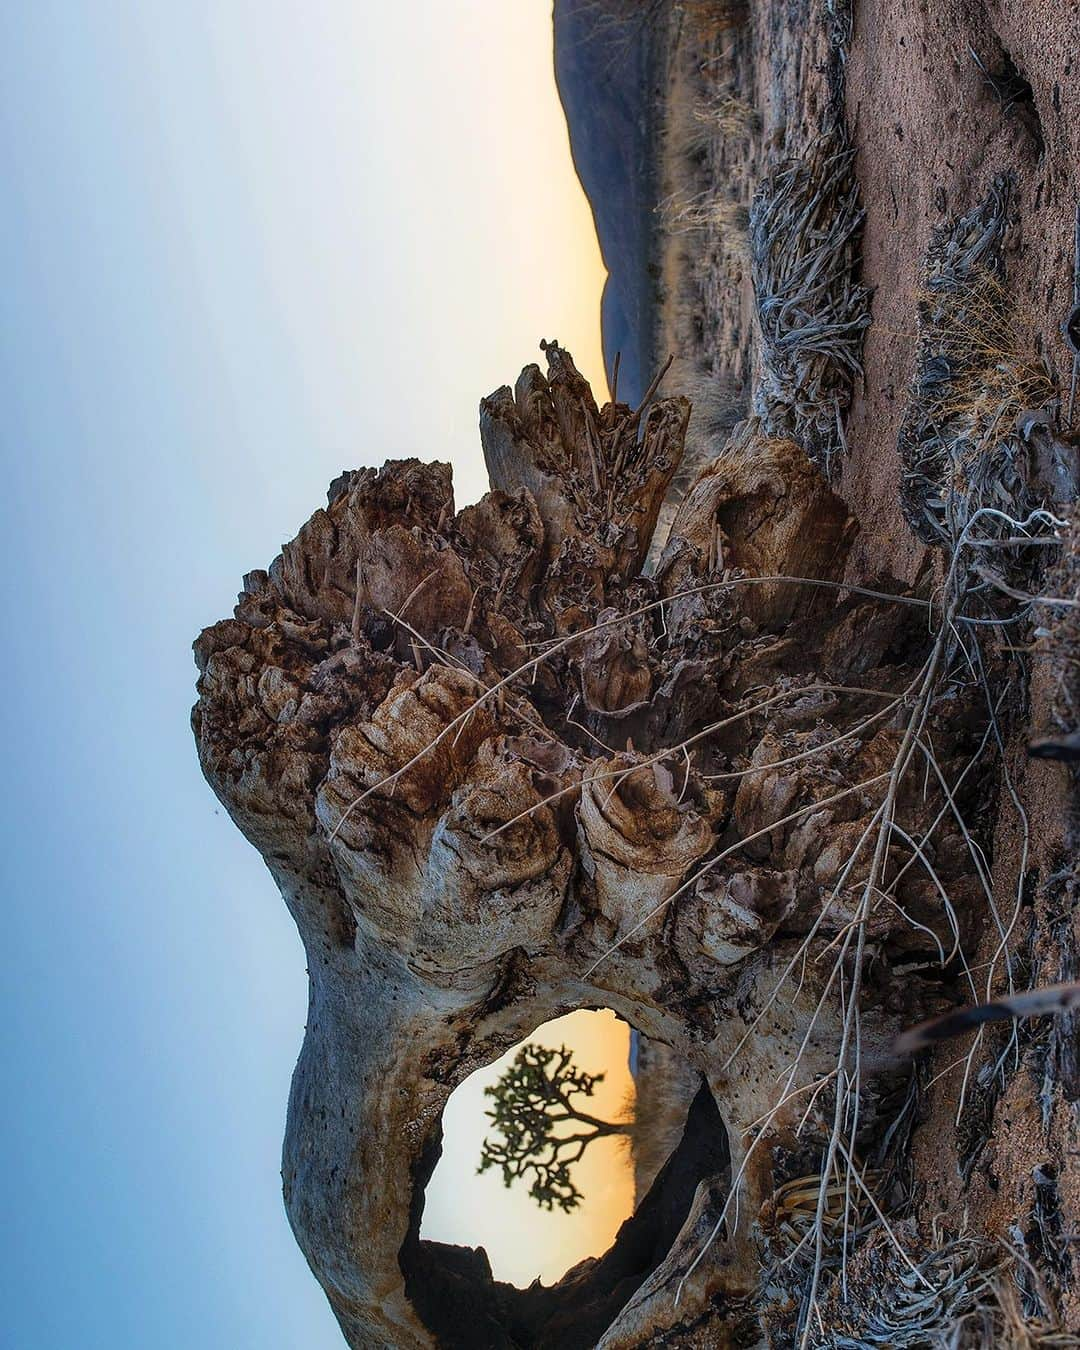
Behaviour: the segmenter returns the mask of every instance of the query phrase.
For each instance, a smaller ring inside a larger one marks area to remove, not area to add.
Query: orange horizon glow
[[[573,1178],[585,1197],[578,1208],[570,1213],[543,1210],[529,1197],[524,1184],[506,1188],[495,1170],[476,1176],[481,1143],[491,1125],[483,1115],[489,1103],[482,1092],[503,1073],[517,1051],[516,1045],[495,1063],[474,1073],[454,1091],[444,1112],[444,1153],[427,1189],[421,1235],[432,1240],[485,1249],[495,1278],[525,1287],[537,1278],[550,1285],[585,1257],[602,1255],[611,1245],[620,1225],[633,1210],[634,1180],[628,1137],[598,1138],[574,1167]],[[554,1049],[566,1044],[578,1069],[605,1074],[593,1096],[582,1103],[591,1114],[613,1121],[632,1118],[634,1086],[628,1062],[630,1028],[612,1013],[579,1011],[547,1023],[526,1040]]]

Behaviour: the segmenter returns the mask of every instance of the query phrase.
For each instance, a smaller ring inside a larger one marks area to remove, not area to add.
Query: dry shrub
[[[1039,1350],[1043,1347],[1080,1347],[1080,1341],[1049,1315],[1023,1313],[1016,1278],[1024,1273],[1008,1249],[971,1234],[949,1235],[936,1229],[927,1238],[908,1223],[896,1226],[891,1236],[882,1227],[875,1231],[848,1262],[846,1284],[835,1278],[822,1302],[823,1322],[828,1329],[818,1343],[822,1350],[987,1350]]]
[[[659,204],[656,210],[665,233],[676,234],[713,227],[717,229],[743,252],[747,251],[749,215],[747,208],[710,190],[693,195],[674,193]]]
[[[704,37],[739,26],[745,22],[749,15],[749,0],[674,0],[672,7],[674,14]]]
[[[692,110],[692,119],[708,132],[715,132],[727,140],[742,141],[760,129],[761,121],[759,112],[746,100],[730,89],[721,89],[711,96],[703,98]]]
[[[1040,748],[1041,755],[1054,748],[1056,758],[1071,758],[1075,767],[1080,739],[1080,513],[1074,510],[1068,528],[1063,533],[1063,546],[1059,556],[1048,572],[1044,582],[1046,593],[1071,602],[1044,612],[1039,648],[1046,659],[1052,691],[1049,736],[1044,739]]]
[[[1016,430],[1016,419],[1023,410],[1043,408],[1055,395],[1047,369],[1024,347],[1004,284],[1003,244],[1010,193],[1009,178],[1000,175],[980,205],[934,233],[928,253],[926,289],[918,304],[919,340],[916,375],[899,442],[903,466],[902,505],[917,536],[930,543],[954,545],[975,511],[990,506],[1015,515],[1028,513],[1035,503],[1028,490],[1028,454]]]
[[[828,475],[843,444],[841,417],[850,403],[854,379],[860,373],[863,335],[870,322],[869,292],[856,281],[864,213],[852,165],[853,153],[840,130],[818,136],[804,155],[784,162],[764,180],[755,195],[750,218],[751,267],[761,335],[761,374],[754,406],[770,435],[792,439],[804,446],[811,459]]]

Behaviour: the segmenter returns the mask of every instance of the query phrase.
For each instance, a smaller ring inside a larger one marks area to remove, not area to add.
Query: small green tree
[[[529,1180],[529,1193],[541,1207],[551,1210],[556,1204],[567,1213],[578,1205],[584,1196],[571,1179],[570,1170],[596,1138],[629,1134],[630,1124],[600,1120],[575,1105],[573,1098],[590,1098],[604,1074],[591,1075],[573,1067],[571,1052],[564,1046],[557,1050],[529,1043],[521,1047],[511,1065],[495,1084],[484,1091],[494,1101],[493,1109],[485,1113],[502,1137],[490,1136],[482,1144],[480,1174],[494,1166],[501,1167],[505,1187],[520,1179]],[[567,1121],[586,1128],[564,1133],[559,1130]]]

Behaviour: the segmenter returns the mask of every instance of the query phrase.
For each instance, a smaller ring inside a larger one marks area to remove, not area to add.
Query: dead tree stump
[[[895,775],[915,703],[948,783],[979,732],[958,696],[918,684],[934,642],[927,603],[883,577],[860,591],[840,583],[855,525],[801,447],[747,421],[686,493],[654,575],[641,573],[664,492],[679,464],[690,405],[681,397],[599,408],[567,352],[549,343],[546,376],[534,365],[482,403],[482,437],[493,488],[478,504],[455,510],[448,466],[408,460],[346,474],[268,570],[248,574],[233,617],[206,630],[196,644],[200,698],[192,716],[203,770],[235,822],[264,857],[302,934],[310,974],[310,1015],[289,1103],[283,1174],[286,1205],[295,1233],[352,1346],[642,1346],[672,1327],[712,1345],[753,1343],[755,1301],[784,1296],[762,1287],[761,1232],[781,1247],[798,1205],[780,1186],[805,1174],[890,1165],[877,1149],[911,1078],[889,1049],[896,1031],[936,1006],[930,960],[963,942],[964,889],[975,886],[965,845],[933,772]],[[441,1111],[456,1084],[549,1019],[574,1009],[604,1007],[673,1049],[703,1077],[683,1144],[609,1254],[543,1291],[494,1284],[484,1255],[418,1240],[424,1187],[438,1157]],[[824,1178],[818,1228],[826,1263],[832,1218]],[[933,878],[919,864],[918,841],[935,827]]]

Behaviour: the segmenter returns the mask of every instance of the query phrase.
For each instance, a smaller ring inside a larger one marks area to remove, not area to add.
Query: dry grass
[[[713,227],[719,231],[732,248],[748,257],[749,211],[745,205],[734,201],[713,190],[704,190],[693,195],[677,192],[664,199],[655,209],[663,231],[670,236]]]
[[[801,157],[787,161],[764,180],[755,195],[749,223],[752,275],[761,333],[761,373],[754,406],[770,434],[796,440],[828,475],[843,446],[842,415],[850,404],[854,379],[860,374],[863,335],[870,322],[869,292],[856,281],[864,213],[852,167],[853,154],[840,130],[819,136]]]
[[[717,137],[737,145],[761,130],[761,116],[753,106],[729,87],[710,92],[703,92],[698,101],[689,109],[689,116],[682,117],[680,127],[680,150],[689,155],[705,153]]]
[[[670,237],[693,235],[694,250],[676,255],[670,248],[664,264],[665,286],[670,296],[690,287],[689,309],[700,312],[701,273],[706,256],[716,251],[743,264],[748,254],[749,187],[725,169],[725,164],[740,162],[762,126],[759,112],[735,83],[733,73],[722,79],[700,55],[717,47],[717,34],[745,20],[746,5],[695,2],[673,10],[697,36],[683,36],[664,99],[662,136],[659,147],[660,199],[656,209],[660,231]],[[670,351],[700,351],[708,345],[703,335],[673,316]]]
[[[827,1329],[818,1343],[820,1350],[992,1350],[1034,1350],[1080,1346],[1080,1340],[1048,1316],[1023,1314],[1016,1279],[1024,1273],[1013,1252],[970,1234],[951,1235],[935,1227],[926,1240],[908,1223],[897,1229],[906,1262],[880,1233],[871,1237],[849,1265],[847,1295],[835,1284],[823,1309]]]
[[[1051,705],[1051,726],[1046,729],[1059,746],[1067,744],[1066,738],[1076,738],[1080,732],[1080,513],[1074,508],[1059,559],[1046,578],[1047,591],[1073,603],[1046,616],[1040,646],[1042,652],[1048,659],[1053,691]]]
[[[711,172],[710,161],[721,142],[738,145],[760,132],[760,117],[755,108],[730,87],[715,89],[693,83],[684,75],[675,85],[665,107],[665,159],[670,190],[654,209],[662,232],[669,237],[710,231],[719,237],[720,249],[745,259],[749,256],[749,209],[746,203],[736,200]],[[698,265],[698,259],[684,259],[688,273]]]
[[[720,454],[730,434],[746,415],[746,392],[732,382],[700,368],[677,374],[672,388],[691,400],[691,413],[686,436],[684,457],[669,489],[669,500],[679,501],[704,468]]]
[[[1048,371],[1026,346],[1005,285],[1003,246],[1010,195],[1009,179],[999,176],[981,205],[935,233],[927,257],[927,287],[918,304],[919,338],[917,373],[899,443],[903,462],[902,502],[911,527],[926,542],[949,545],[956,540],[973,513],[985,506],[1002,509],[1010,515],[1025,514],[1036,504],[1028,490],[1028,455],[1016,431],[1016,418],[1025,410],[1043,408],[1056,397]]]
[[[747,21],[749,14],[749,0],[673,0],[672,9],[676,18],[689,25],[703,38],[737,27]]]
[[[967,556],[973,546],[985,540],[979,527],[996,528],[1003,513],[983,506],[970,516],[950,553],[947,573],[935,609],[935,634],[930,654],[901,698],[906,707],[895,757],[886,771],[857,787],[880,791],[880,802],[807,936],[786,966],[758,1015],[725,1067],[729,1066],[799,967],[811,959],[819,928],[845,885],[856,884],[861,894],[852,920],[815,958],[836,955],[803,1041],[782,1078],[773,1107],[747,1136],[743,1163],[715,1228],[682,1282],[688,1277],[727,1221],[752,1154],[768,1145],[773,1122],[788,1103],[801,1096],[808,1101],[796,1134],[800,1134],[822,1092],[833,1103],[817,1179],[814,1213],[787,1261],[801,1290],[801,1314],[794,1334],[800,1350],[816,1345],[922,1345],[921,1340],[860,1340],[824,1342],[820,1339],[829,1323],[823,1309],[837,1282],[847,1288],[849,1264],[865,1230],[859,1207],[864,1196],[887,1238],[910,1270],[912,1264],[860,1171],[853,1165],[862,1107],[860,1007],[870,918],[885,900],[906,918],[892,894],[902,871],[917,859],[935,884],[956,939],[951,954],[940,953],[943,968],[956,954],[972,991],[976,987],[959,946],[959,928],[950,897],[934,868],[927,848],[942,819],[954,819],[969,847],[973,870],[980,878],[999,944],[984,971],[987,991],[1002,972],[1008,988],[1013,989],[1010,948],[1020,911],[1027,868],[1028,828],[1026,815],[1004,766],[1006,789],[1017,815],[1022,839],[1012,915],[999,914],[982,853],[956,803],[960,780],[948,784],[936,760],[926,728],[937,700],[970,680],[971,671],[985,690],[989,730],[961,777],[968,775],[985,752],[1003,751],[1003,739],[978,637],[968,610],[971,594]],[[902,786],[909,777],[929,773],[939,783],[946,803],[921,839],[912,839],[897,819]],[[844,1012],[834,1068],[810,1082],[798,1082],[803,1052],[828,1001],[838,1001]],[[1004,517],[1017,550],[1029,543],[1033,524],[1044,524],[1045,513],[1035,512],[1039,520]],[[889,857],[899,843],[912,851],[900,874],[893,870]],[[978,1037],[968,1057],[968,1070],[981,1044]],[[725,857],[726,850],[703,866],[709,868]],[[799,1207],[805,1207],[809,1198],[800,1192]]]
[[[978,505],[1001,505],[1011,509],[1027,506],[1026,454],[1016,434],[1015,421],[1023,410],[1041,409],[1056,397],[1047,368],[1026,349],[1012,320],[1003,281],[992,269],[979,265],[968,274],[963,287],[925,295],[920,305],[932,325],[933,337],[924,354],[920,414],[926,425],[917,459],[905,476],[906,493],[920,500],[924,538],[927,519],[938,542],[952,535]]]

